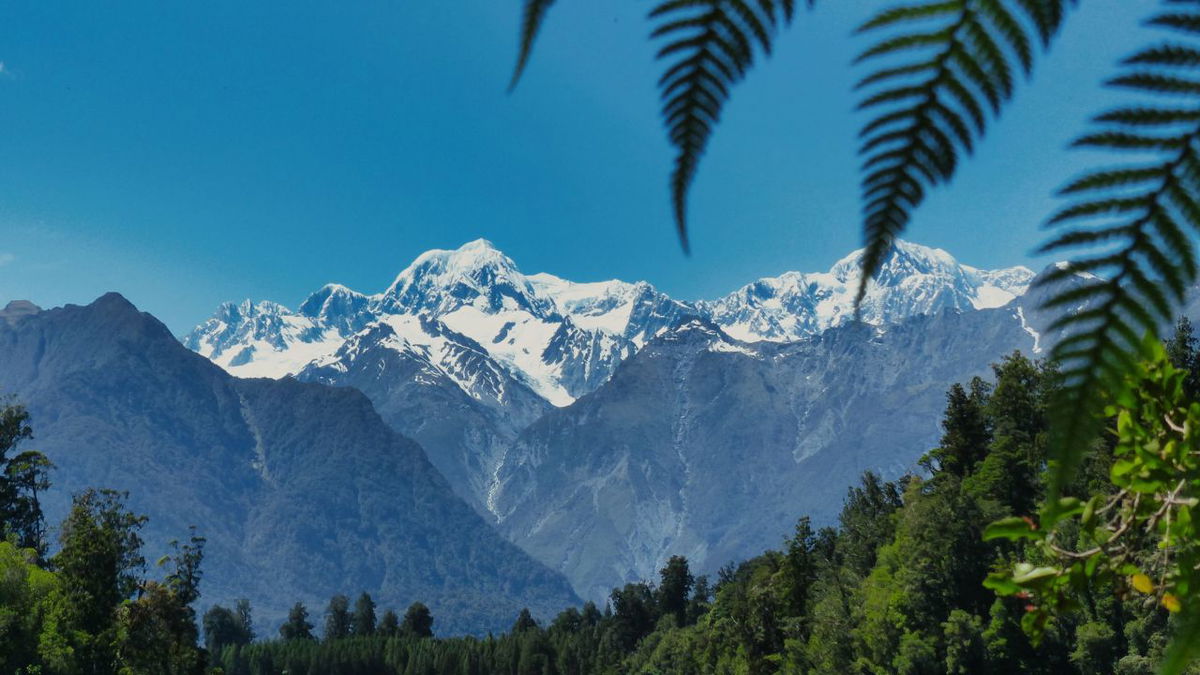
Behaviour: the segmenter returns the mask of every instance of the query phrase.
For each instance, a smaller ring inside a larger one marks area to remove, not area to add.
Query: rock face
[[[938,424],[949,384],[988,372],[989,364],[1016,348],[1029,352],[1034,341],[1010,308],[959,313],[950,310],[913,318],[883,331],[860,324],[847,324],[807,340],[790,343],[740,343],[713,324],[695,320],[658,337],[623,364],[604,387],[564,409],[553,410],[519,435],[503,468],[493,504],[505,533],[529,552],[566,573],[580,595],[598,600],[615,584],[650,577],[669,555],[682,554],[705,572],[780,543],[801,514],[828,524],[839,510],[846,488],[868,469],[892,478],[908,471],[939,436]]]
[[[790,274],[756,282],[716,302],[689,303],[672,299],[645,282],[614,281],[577,283],[547,274],[524,275],[512,260],[482,239],[452,251],[436,250],[420,255],[381,294],[365,295],[332,283],[313,294],[295,311],[271,302],[228,303],[182,340],[188,346],[237,376],[296,377],[301,380],[355,387],[367,393],[389,425],[420,442],[457,493],[488,518],[498,519],[494,501],[505,464],[519,458],[508,451],[520,432],[553,407],[563,407],[605,386],[619,365],[669,329],[695,319],[707,320],[738,340],[784,342],[810,338],[851,319],[860,251],[842,259],[826,274]],[[948,309],[965,311],[1001,305],[1023,291],[1033,273],[1023,267],[989,272],[961,265],[945,252],[901,241],[886,261],[864,304],[866,322],[881,326]]]
[[[351,388],[335,388],[292,380],[239,380],[179,345],[162,324],[111,293],[85,307],[71,306],[0,320],[0,391],[17,396],[29,408],[37,439],[32,444],[57,464],[53,488],[45,497],[51,523],[64,516],[71,493],[92,485],[130,491],[130,507],[151,517],[144,535],[150,560],[162,553],[168,540],[185,536],[191,523],[208,539],[202,590],[205,604],[249,597],[264,635],[272,634],[292,603],[303,600],[318,615],[332,593],[370,592],[380,605],[401,609],[418,599],[431,606],[439,633],[476,632],[506,628],[524,605],[546,616],[576,599],[566,581],[503,539],[458,497],[416,444],[385,424],[365,396]],[[238,316],[265,319],[257,307]]]

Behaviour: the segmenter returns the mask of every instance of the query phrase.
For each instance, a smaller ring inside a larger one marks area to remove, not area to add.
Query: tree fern
[[[1053,498],[1099,429],[1101,391],[1115,392],[1138,354],[1144,333],[1156,333],[1168,323],[1198,271],[1191,237],[1200,229],[1200,154],[1196,153],[1200,130],[1200,81],[1193,76],[1200,61],[1200,1],[1167,1],[1179,10],[1161,14],[1148,22],[1171,32],[1176,40],[1142,50],[1122,62],[1123,72],[1107,84],[1142,95],[1142,101],[1096,116],[1094,131],[1076,140],[1077,147],[1136,154],[1141,163],[1094,171],[1071,182],[1060,193],[1074,200],[1049,221],[1065,231],[1042,247],[1044,253],[1083,246],[1084,256],[1046,276],[1041,284],[1056,284],[1080,271],[1100,274],[1094,283],[1057,292],[1044,306],[1061,309],[1083,305],[1080,311],[1065,314],[1052,326],[1069,334],[1053,348],[1052,358],[1060,364],[1063,380],[1054,418],[1057,423],[1052,443],[1058,463],[1049,483]]]
[[[517,86],[532,53],[533,46],[546,14],[556,0],[525,0],[521,24],[517,62],[509,86],[510,93]]]
[[[884,66],[859,81],[857,88],[865,93],[859,108],[878,112],[861,130],[863,212],[866,249],[858,298],[860,302],[867,285],[930,186],[948,181],[954,175],[961,152],[970,153],[985,130],[988,122],[1012,96],[1016,70],[1028,74],[1032,68],[1036,43],[1046,47],[1061,25],[1067,0],[925,0],[883,10],[860,27],[860,32],[883,32],[884,37],[858,57],[859,62],[884,61]]]
[[[664,122],[676,153],[670,184],[675,219],[683,249],[688,250],[687,225],[687,196],[699,163],[733,85],[744,76],[758,52],[770,53],[774,36],[779,27],[789,22],[794,14],[794,0],[664,0],[649,13],[656,26],[651,36],[667,41],[658,53],[658,58],[669,63],[659,81]]]

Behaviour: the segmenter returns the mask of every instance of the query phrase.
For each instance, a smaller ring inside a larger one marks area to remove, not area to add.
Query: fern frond
[[[770,54],[776,32],[790,22],[794,14],[795,0],[663,0],[648,15],[655,26],[651,37],[665,41],[656,57],[669,63],[659,82],[663,120],[676,153],[670,184],[674,215],[682,247],[688,251],[687,220],[687,197],[700,161],[734,84],[743,78],[759,53]]]
[[[864,96],[859,108],[880,111],[862,130],[864,239],[863,274],[858,291],[858,301],[924,195],[924,188],[951,180],[962,153],[970,154],[986,129],[990,116],[996,116],[1013,94],[1018,70],[1026,75],[1032,70],[1037,45],[1047,46],[1060,27],[1069,0],[915,0],[908,5],[882,10],[859,28],[860,32],[887,31],[883,39],[859,54],[859,63],[887,59],[885,66],[861,79],[857,86]],[[1183,53],[1162,58],[1187,59]]]
[[[1076,140],[1075,146],[1139,155],[1140,165],[1097,170],[1069,183],[1060,193],[1076,200],[1050,219],[1049,224],[1068,228],[1043,247],[1043,251],[1082,246],[1084,254],[1065,271],[1047,276],[1042,285],[1058,284],[1075,269],[1098,273],[1085,288],[1059,288],[1045,304],[1046,309],[1085,305],[1086,309],[1061,316],[1053,325],[1069,334],[1050,353],[1061,374],[1060,390],[1053,403],[1051,448],[1054,460],[1049,483],[1051,505],[1099,431],[1103,392],[1117,393],[1142,349],[1144,333],[1157,333],[1171,321],[1198,272],[1193,240],[1200,228],[1200,84],[1184,76],[1200,62],[1200,3],[1192,3],[1194,9],[1160,15],[1148,23],[1173,31],[1177,38],[1190,40],[1190,44],[1169,43],[1146,48],[1121,63],[1126,71],[1108,84],[1138,93],[1146,100],[1094,117],[1095,131]]]
[[[529,61],[534,43],[547,13],[556,0],[526,0],[523,9],[517,61],[508,89],[510,93],[515,89]]]

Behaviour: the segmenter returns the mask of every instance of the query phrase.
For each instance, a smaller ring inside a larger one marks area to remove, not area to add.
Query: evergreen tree
[[[646,583],[628,584],[622,589],[616,589],[611,593],[610,602],[613,613],[613,633],[618,645],[625,650],[632,650],[641,639],[652,631],[657,620],[658,616],[654,595]]]
[[[298,602],[290,609],[287,621],[280,628],[280,636],[284,641],[301,640],[314,640],[315,636],[311,633],[313,626],[308,620],[308,611],[303,603]]]
[[[381,636],[388,637],[393,637],[399,634],[399,618],[394,610],[387,609],[381,617],[377,631]]]
[[[434,620],[428,607],[419,602],[414,602],[407,610],[400,627],[400,631],[402,635],[419,638],[429,638],[433,637],[432,627]]]
[[[695,579],[694,588],[691,598],[690,598],[685,616],[684,625],[693,625],[708,611],[711,595],[707,576],[701,575]]]
[[[129,599],[138,588],[145,561],[141,553],[142,540],[138,534],[147,519],[132,513],[124,506],[128,493],[90,489],[74,497],[72,507],[61,528],[60,539],[61,549],[51,560],[59,575],[63,602],[55,608],[61,613],[55,620],[69,632],[77,660],[85,672],[105,673],[116,660],[114,645],[116,638],[116,611],[123,601]]]
[[[942,422],[943,434],[939,447],[929,452],[921,461],[922,466],[932,473],[943,473],[961,478],[971,471],[985,457],[990,439],[990,434],[983,407],[986,403],[986,393],[981,381],[977,377],[970,393],[960,384],[953,384],[947,395],[947,404]]]
[[[528,608],[523,608],[519,614],[510,631],[515,634],[531,630],[536,630],[540,627],[537,622],[532,616]]]
[[[355,636],[369,636],[375,633],[376,629],[376,625],[375,604],[369,594],[364,591],[360,595],[356,601],[351,627],[352,631]]]
[[[686,618],[689,597],[695,582],[685,557],[676,555],[671,557],[666,564],[660,571],[660,583],[657,590],[656,597],[659,612],[664,615],[671,615],[676,617],[678,625],[684,625]]]
[[[894,529],[894,522],[890,515],[902,506],[900,489],[896,484],[885,482],[876,474],[868,471],[861,478],[861,487],[851,487],[839,518],[841,534],[838,546],[848,568],[858,576],[866,576],[874,565],[878,548],[891,539]]]
[[[344,595],[338,594],[331,598],[326,611],[323,637],[326,641],[344,638],[350,636],[351,622],[348,598]]]

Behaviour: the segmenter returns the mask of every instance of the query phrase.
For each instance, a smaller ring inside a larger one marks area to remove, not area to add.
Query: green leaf
[[[1033,527],[1031,523],[1022,517],[1009,517],[990,523],[983,532],[983,541],[998,539],[1018,540],[1023,539],[1043,539],[1046,533]]]

